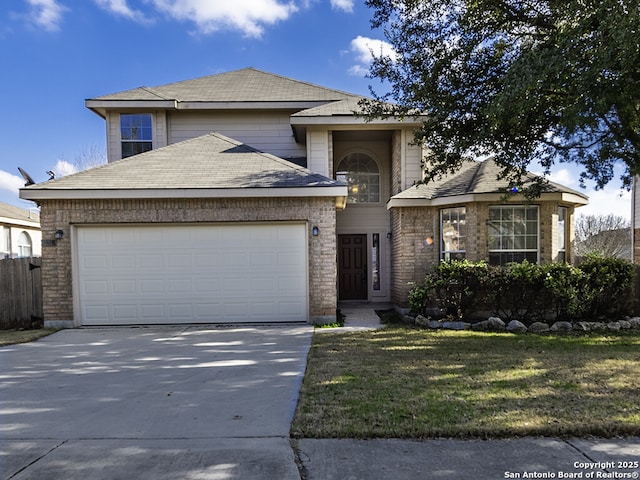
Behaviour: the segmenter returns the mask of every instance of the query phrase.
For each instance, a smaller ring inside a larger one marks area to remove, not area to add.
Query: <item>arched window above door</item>
[[[372,157],[365,153],[361,152],[354,152],[345,156],[339,163],[336,172],[336,179],[348,183],[348,203],[363,204],[380,202],[380,172],[377,163]]]

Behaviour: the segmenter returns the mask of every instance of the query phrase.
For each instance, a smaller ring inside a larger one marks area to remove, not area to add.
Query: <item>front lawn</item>
[[[43,329],[25,330],[0,330],[0,347],[14,344],[31,342],[56,332],[56,329],[42,328]]]
[[[556,436],[595,436],[640,435],[640,336],[613,333],[579,336],[553,336],[494,334],[466,331],[427,331],[401,326],[395,326],[377,331],[315,334],[291,432],[294,437],[323,438],[360,438],[393,437],[397,438],[470,437],[482,438],[533,435]]]

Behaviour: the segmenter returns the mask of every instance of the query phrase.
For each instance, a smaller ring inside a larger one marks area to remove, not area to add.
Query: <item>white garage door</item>
[[[102,226],[77,228],[76,279],[78,306],[82,325],[267,322],[307,321],[307,264],[306,227],[302,224],[225,224],[221,225],[157,226]]]

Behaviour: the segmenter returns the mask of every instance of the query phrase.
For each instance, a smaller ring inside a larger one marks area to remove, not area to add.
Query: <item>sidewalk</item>
[[[572,478],[589,479],[618,478],[637,479],[640,471],[640,438],[622,439],[574,439],[532,438],[473,440],[438,439],[423,441],[392,439],[356,440],[303,439],[298,441],[298,454],[303,468],[302,473],[304,480],[372,480],[461,479],[487,480],[531,478],[567,479]]]

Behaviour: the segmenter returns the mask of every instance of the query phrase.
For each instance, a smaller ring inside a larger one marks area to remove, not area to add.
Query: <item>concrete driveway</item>
[[[239,327],[235,328],[185,327],[117,328],[65,330],[33,343],[0,348],[0,479],[94,480],[135,479],[141,480],[186,479],[300,479],[288,436],[312,334],[312,326],[284,326],[280,327]]]

